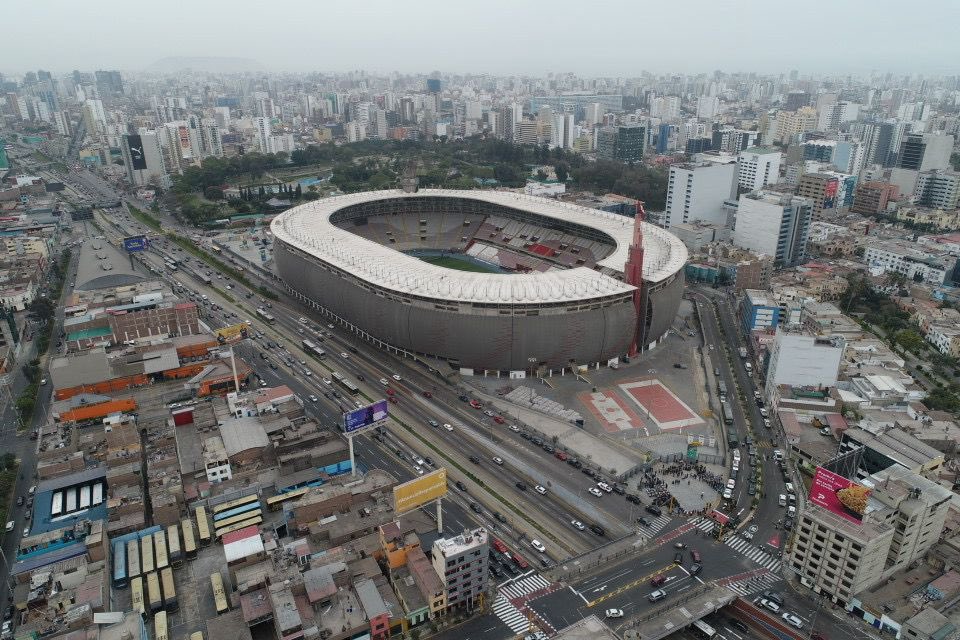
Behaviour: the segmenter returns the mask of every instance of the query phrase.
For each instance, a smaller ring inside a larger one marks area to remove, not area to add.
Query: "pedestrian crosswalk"
[[[738,535],[726,537],[725,544],[754,562],[771,571],[778,571],[782,565],[782,561],[770,553],[752,544],[748,541]]]
[[[505,625],[509,627],[514,634],[519,634],[527,632],[530,626],[530,622],[524,614],[507,599],[504,595],[500,594],[496,598],[493,604],[493,612]]]
[[[713,520],[702,516],[698,516],[689,522],[695,525],[697,529],[701,530],[705,533],[711,533],[715,528],[717,523]]]
[[[765,570],[753,575],[748,575],[739,580],[725,584],[727,588],[741,596],[746,597],[773,588],[781,582],[783,578],[772,572]]]
[[[665,514],[652,519],[646,518],[650,525],[639,525],[637,529],[638,533],[652,538],[656,536],[659,532],[671,522],[672,518],[670,515]]]
[[[500,586],[499,590],[501,594],[511,601],[539,592],[549,589],[553,584],[541,575],[534,573],[528,573],[504,584]]]

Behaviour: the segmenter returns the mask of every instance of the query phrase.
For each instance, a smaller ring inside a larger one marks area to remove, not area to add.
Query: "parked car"
[[[605,612],[605,618],[623,618],[624,614],[623,610],[619,609],[607,609]]]

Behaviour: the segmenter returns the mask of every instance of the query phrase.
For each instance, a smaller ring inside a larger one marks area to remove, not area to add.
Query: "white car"
[[[318,402],[318,397],[315,395],[310,395],[309,398],[311,402]]]
[[[542,495],[546,495],[547,491],[547,490],[544,486],[540,485],[536,485],[535,487],[535,491],[540,494]]]
[[[605,612],[605,618],[623,618],[624,614],[623,610],[619,609],[607,609]]]
[[[797,616],[789,612],[784,612],[781,617],[789,624],[794,627],[798,629],[803,629],[803,623],[801,619]]]
[[[725,500],[729,500],[732,499],[732,491],[729,489],[724,489],[723,493],[722,495]]]
[[[496,456],[492,458],[492,459],[494,463],[501,466],[504,464],[503,459],[497,456]]]
[[[9,521],[6,523],[5,530],[6,532],[10,532],[14,530],[15,526],[15,522],[13,521]]]
[[[608,484],[605,482],[601,481],[597,483],[597,486],[605,492],[608,493],[612,492],[612,487]]]
[[[758,602],[761,606],[775,613],[780,612],[780,607],[777,603],[766,599],[762,599]]]
[[[585,525],[580,521],[576,520],[572,520],[570,524],[575,528],[580,531],[582,531],[585,529]]]
[[[589,487],[588,489],[588,493],[598,498],[603,496],[604,495],[602,491],[596,487]]]
[[[331,323],[332,324],[328,324],[327,327],[329,329],[333,329],[335,328],[333,324]]]
[[[419,466],[415,466],[415,471],[417,474],[418,475],[422,475],[424,474],[424,470]]]
[[[340,355],[341,357],[345,359],[349,359],[349,354],[345,352],[341,352]]]
[[[546,549],[544,545],[540,541],[536,539],[532,539],[530,542],[531,547],[532,547],[536,550],[541,553],[545,553]]]
[[[513,424],[512,423],[509,427],[510,430],[514,432],[518,432],[520,431],[519,427]]]
[[[425,465],[425,461],[420,457],[418,455],[414,455],[413,460],[415,464],[420,466]]]
[[[396,381],[400,381],[402,380],[401,376],[398,375],[393,373],[391,377]]]
[[[453,426],[449,423],[444,423],[443,426],[443,428],[447,430],[452,432],[454,430]]]
[[[332,380],[328,378],[325,377],[322,379],[324,384],[330,385],[332,384]]]
[[[22,532],[22,537],[27,538],[30,534],[30,526],[28,525],[29,526],[25,526]]]
[[[298,318],[298,322],[302,324],[307,324],[307,320],[306,318],[301,316],[301,317]]]
[[[380,378],[379,381],[383,386],[388,386],[389,384],[389,382],[384,378]]]

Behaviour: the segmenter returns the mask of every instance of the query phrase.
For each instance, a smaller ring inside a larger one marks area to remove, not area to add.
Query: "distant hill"
[[[173,73],[185,70],[189,70],[205,72],[233,72],[260,71],[264,70],[263,66],[255,60],[246,58],[228,57],[198,57],[174,56],[161,59],[148,66],[145,70],[160,73]]]

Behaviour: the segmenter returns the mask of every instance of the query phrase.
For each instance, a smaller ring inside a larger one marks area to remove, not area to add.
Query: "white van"
[[[778,501],[779,506],[784,508],[787,504],[787,496],[784,494],[779,494]]]
[[[787,482],[785,484],[785,488],[788,493],[794,493],[794,488],[792,484],[793,483]]]
[[[735,487],[735,480],[731,478],[727,480],[726,487],[732,491]]]

